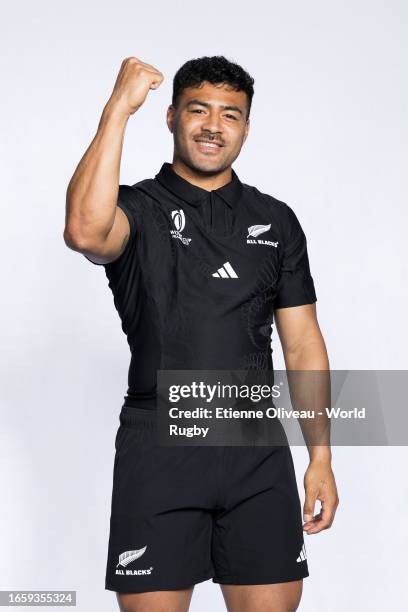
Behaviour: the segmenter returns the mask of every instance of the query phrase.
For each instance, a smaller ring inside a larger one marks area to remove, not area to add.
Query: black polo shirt
[[[103,265],[131,352],[127,393],[124,405],[155,407],[157,369],[259,370],[273,369],[270,341],[274,309],[314,303],[316,298],[313,280],[310,273],[305,235],[295,214],[288,205],[241,182],[233,169],[231,182],[213,191],[208,191],[192,184],[175,173],[170,163],[164,163],[154,179],[145,179],[132,186],[120,185],[118,205],[127,215],[130,226],[130,237],[123,253],[114,261]]]

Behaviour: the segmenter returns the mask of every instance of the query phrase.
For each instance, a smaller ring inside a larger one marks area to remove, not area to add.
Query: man
[[[174,138],[173,163],[164,163],[155,178],[118,186],[123,139],[128,119],[143,105],[149,91],[157,89],[164,78],[161,72],[133,56],[125,59],[101,118],[96,135],[77,168],[68,187],[65,243],[95,263],[104,267],[131,351],[128,388],[117,431],[106,588],[116,591],[121,611],[188,611],[194,584],[211,578],[220,585],[229,611],[262,612],[295,610],[299,604],[304,577],[309,576],[303,533],[316,533],[331,526],[338,501],[329,445],[309,446],[310,463],[304,481],[306,492],[303,526],[291,452],[288,446],[262,447],[159,446],[155,439],[157,370],[206,369],[271,370],[270,331],[274,315],[288,370],[329,370],[326,348],[316,318],[314,284],[310,274],[305,236],[291,207],[241,182],[231,166],[247,138],[254,80],[238,65],[221,56],[193,59],[182,66],[174,77],[172,102],[167,111],[167,125]],[[322,502],[322,511],[313,517],[316,498]]]

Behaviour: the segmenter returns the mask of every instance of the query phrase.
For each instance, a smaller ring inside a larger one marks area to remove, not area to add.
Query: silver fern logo
[[[126,551],[119,555],[119,562],[116,567],[122,566],[123,568],[133,561],[134,561],[142,556],[146,550],[147,546],[137,550],[127,551]]]
[[[248,226],[247,244],[256,244],[277,247],[279,242],[275,241],[270,241],[261,239],[257,239],[258,236],[264,233],[269,231],[271,228],[271,224],[263,225],[261,224],[257,224],[249,227]]]
[[[249,227],[248,230],[248,236],[246,237],[257,237],[257,236],[270,230],[271,226],[271,224],[267,225],[263,225],[257,224],[259,225],[254,225]]]

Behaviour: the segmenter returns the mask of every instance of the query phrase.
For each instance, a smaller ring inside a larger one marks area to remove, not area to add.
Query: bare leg
[[[191,588],[166,591],[157,591],[138,593],[124,593],[118,592],[116,593],[119,606],[121,612],[188,612],[194,587]]]
[[[220,584],[228,612],[292,612],[296,611],[300,602],[303,586],[303,580],[297,580],[283,583],[255,585],[221,585]]]

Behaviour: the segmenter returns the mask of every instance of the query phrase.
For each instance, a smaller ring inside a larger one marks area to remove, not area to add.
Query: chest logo
[[[181,208],[180,210],[174,210],[171,212],[171,216],[173,221],[173,223],[177,231],[182,232],[185,226],[185,216],[184,212]]]
[[[278,246],[278,241],[270,241],[261,239],[257,239],[258,236],[270,230],[272,224],[264,225],[259,224],[248,227],[247,244],[257,244],[276,247]]]
[[[191,242],[191,238],[187,238],[183,236],[181,232],[184,230],[186,222],[185,217],[184,211],[181,209],[171,211],[171,216],[173,224],[175,228],[170,230],[172,237],[180,240],[183,244],[187,245]]]
[[[231,262],[225,262],[216,272],[212,274],[213,277],[220,278],[227,278],[229,279],[238,278],[238,276],[234,269],[232,267],[230,263]]]

